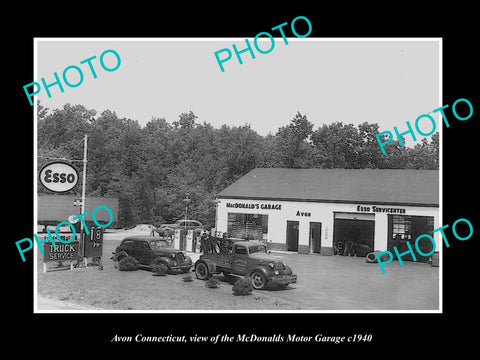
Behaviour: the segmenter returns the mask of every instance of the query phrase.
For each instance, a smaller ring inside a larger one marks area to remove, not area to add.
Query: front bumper
[[[297,282],[297,275],[276,275],[268,278],[269,283],[277,285],[286,285]]]
[[[175,263],[174,265],[170,266],[170,269],[173,270],[181,270],[190,269],[192,267],[192,263],[190,262],[186,263],[180,264]]]

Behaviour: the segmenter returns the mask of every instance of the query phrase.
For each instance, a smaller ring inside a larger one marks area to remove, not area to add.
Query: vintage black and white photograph
[[[19,253],[35,252],[35,312],[442,312],[442,235],[437,229],[442,226],[440,141],[442,137],[442,40],[438,38],[309,38],[307,20],[297,18],[295,32],[286,26],[284,38],[273,31],[254,39],[232,38],[35,38],[35,82],[25,88],[27,106],[30,100],[35,111],[35,216],[36,244],[18,243]],[[458,116],[468,117],[468,102],[455,104]],[[465,237],[466,224],[458,224],[459,233]]]

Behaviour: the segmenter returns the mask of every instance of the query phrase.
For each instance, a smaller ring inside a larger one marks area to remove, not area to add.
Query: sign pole
[[[84,140],[84,152],[83,163],[82,186],[82,195],[81,210],[81,214],[85,214],[85,196],[86,180],[86,176],[87,154],[87,141],[88,137],[86,133],[85,135]],[[84,261],[84,265],[86,268],[87,264],[87,258],[85,257],[86,251],[86,239],[84,235],[83,221],[82,223],[81,221],[80,243],[82,244],[82,254]]]

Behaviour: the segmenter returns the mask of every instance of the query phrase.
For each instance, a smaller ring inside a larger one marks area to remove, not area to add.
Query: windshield
[[[266,247],[263,245],[256,245],[252,246],[249,246],[249,252],[250,254],[255,253],[266,253]]]
[[[154,250],[164,248],[168,248],[168,243],[166,241],[162,240],[154,240],[149,242],[152,250]]]

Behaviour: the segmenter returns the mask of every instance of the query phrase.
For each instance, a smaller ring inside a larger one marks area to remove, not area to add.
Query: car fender
[[[249,268],[247,275],[250,276],[253,272],[258,271],[264,274],[267,278],[273,275],[273,272],[268,269],[267,267],[263,266],[258,266],[258,265],[254,267],[250,269]]]
[[[185,258],[187,263],[189,263],[189,264],[193,265],[193,262],[190,256],[186,255]]]
[[[288,275],[292,275],[293,273],[292,268],[287,265],[285,265],[285,269],[283,273],[283,274]]]
[[[165,263],[170,267],[173,263],[172,259],[171,259],[167,257],[162,256],[159,256],[154,259],[151,263],[156,262],[161,262]]]
[[[218,273],[215,263],[212,260],[208,259],[200,259],[196,261],[194,266],[196,267],[197,264],[202,262],[206,264],[210,273]]]

